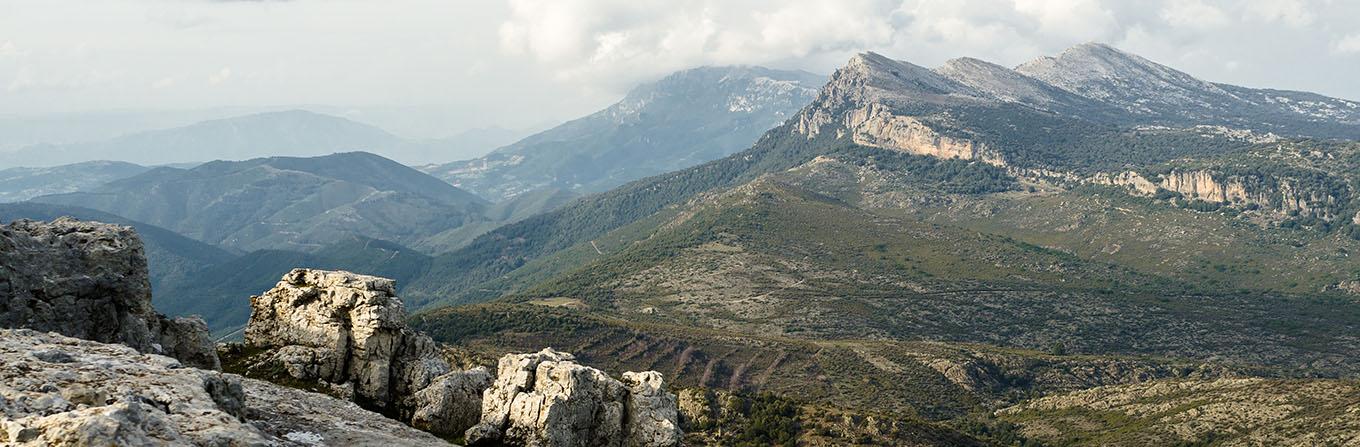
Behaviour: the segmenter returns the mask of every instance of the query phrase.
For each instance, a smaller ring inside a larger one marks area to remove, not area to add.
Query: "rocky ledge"
[[[179,361],[164,356],[140,353],[124,345],[102,343],[22,329],[0,331],[0,445],[30,446],[185,445],[242,446],[384,445],[389,446],[444,445],[441,439],[365,410],[352,403],[233,375],[183,366]]]
[[[155,312],[151,303],[151,291],[143,245],[131,227],[61,218],[51,222],[20,220],[0,227],[0,298],[0,327],[53,331],[73,337],[108,343],[121,343],[142,352],[169,355],[197,368],[219,369],[219,362],[205,324],[200,318],[168,318]]]

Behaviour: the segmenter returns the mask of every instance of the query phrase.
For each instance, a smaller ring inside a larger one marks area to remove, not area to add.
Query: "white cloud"
[[[1015,0],[1015,11],[1036,23],[1038,33],[1045,36],[1079,42],[1108,37],[1109,31],[1116,29],[1118,24],[1113,13],[1098,0]]]
[[[1246,12],[1248,16],[1270,22],[1279,22],[1294,27],[1303,27],[1313,24],[1316,18],[1313,11],[1319,4],[1319,0],[1251,0],[1246,5]]]
[[[1169,24],[1176,27],[1206,30],[1216,29],[1230,24],[1230,19],[1222,9],[1199,0],[1170,1],[1160,10],[1160,17]]]
[[[0,57],[15,57],[24,55],[18,49],[16,45],[11,41],[7,40],[0,43]]]
[[[232,71],[230,67],[224,67],[217,72],[208,76],[207,81],[208,85],[218,85],[223,83],[232,78]]]
[[[1355,33],[1344,36],[1333,43],[1333,50],[1338,53],[1347,54],[1360,54],[1360,33]]]
[[[627,83],[663,73],[702,64],[765,63],[773,60],[802,57],[829,51],[844,51],[890,44],[895,33],[892,13],[900,4],[889,0],[856,0],[837,2],[802,0],[773,3],[745,0],[667,0],[614,1],[564,0],[549,2],[510,0],[510,16],[498,29],[502,48],[512,55],[526,55],[552,70],[561,80],[589,79]]]
[[[174,86],[178,82],[177,78],[173,77],[164,77],[151,83],[151,89],[162,89]]]

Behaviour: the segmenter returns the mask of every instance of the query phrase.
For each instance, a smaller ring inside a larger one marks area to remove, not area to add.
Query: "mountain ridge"
[[[272,157],[237,162],[215,161],[191,169],[159,168],[82,192],[39,197],[36,202],[75,205],[104,210],[172,229],[205,242],[244,251],[286,247],[305,251],[324,245],[338,235],[357,234],[401,242],[417,242],[420,238],[476,220],[488,203],[471,194],[386,158],[361,151],[317,157]]]
[[[530,136],[480,158],[425,168],[424,171],[497,202],[535,189],[560,188],[586,193],[598,192],[641,178],[713,160],[749,146],[762,132],[774,126],[811,99],[815,90],[806,84],[819,83],[818,76],[807,72],[776,70],[752,66],[700,67],[676,72],[656,82],[636,87],[618,102],[602,110]]]

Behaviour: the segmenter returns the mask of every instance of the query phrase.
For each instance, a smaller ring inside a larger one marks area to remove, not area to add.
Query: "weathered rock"
[[[599,370],[574,363],[572,355],[547,349],[537,353],[506,355],[499,360],[496,382],[483,395],[481,422],[464,434],[469,444],[493,444],[498,442],[513,445],[550,446],[678,446],[682,436],[678,427],[676,397],[664,389],[663,377],[657,372],[625,373],[626,385]]]
[[[403,302],[396,296],[394,282],[389,279],[338,271],[295,269],[284,276],[276,286],[262,295],[251,298],[252,315],[245,332],[245,342],[252,349],[263,349],[251,369],[283,369],[294,379],[332,384],[336,395],[345,396],[440,434],[460,434],[477,421],[466,413],[478,411],[481,392],[491,382],[485,371],[453,372],[432,339],[406,326]]]
[[[200,319],[169,319],[155,312],[151,304],[151,291],[142,243],[131,227],[60,218],[50,223],[22,220],[0,227],[0,298],[0,327],[23,328],[56,332],[74,337],[108,343],[121,343],[143,352],[169,355],[193,366],[216,369],[220,367],[205,325]]]
[[[654,371],[645,372],[625,372],[621,378],[627,389],[629,397],[625,405],[625,419],[628,431],[626,435],[627,445],[650,446],[670,446],[679,445],[682,439],[678,416],[678,404],[676,395],[667,391],[664,386],[664,379],[661,373]]]
[[[412,426],[426,431],[460,433],[467,428],[475,425],[480,421],[482,392],[492,384],[492,376],[483,366],[471,370],[450,372],[433,380],[431,385],[417,392],[410,397],[409,408],[415,409],[410,421]],[[449,427],[457,427],[456,431],[450,430]]]
[[[140,353],[124,345],[99,343],[55,334],[23,330],[0,330],[0,439],[0,444],[46,446],[160,445],[258,446],[275,445],[437,445],[444,441],[358,407],[353,403],[227,374],[182,366],[177,360],[158,355]]]

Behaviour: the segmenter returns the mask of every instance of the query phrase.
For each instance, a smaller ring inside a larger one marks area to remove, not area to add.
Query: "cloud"
[[[232,71],[230,67],[224,67],[217,72],[207,77],[207,83],[210,85],[219,85],[229,80],[232,76]]]
[[[1269,22],[1277,22],[1286,24],[1293,27],[1304,27],[1310,25],[1315,21],[1316,17],[1312,11],[1317,5],[1318,1],[1298,0],[1254,0],[1247,3],[1246,8],[1246,15]]]
[[[1107,36],[1109,31],[1117,29],[1118,23],[1113,13],[1098,0],[1015,0],[1015,11],[1036,24],[1037,33],[1053,38],[1075,41],[1083,41]]]
[[[593,79],[628,82],[634,79],[703,64],[763,63],[771,60],[878,46],[891,42],[896,31],[894,12],[900,4],[887,0],[852,0],[837,2],[794,0],[776,4],[747,0],[599,0],[563,0],[548,2],[511,0],[509,17],[499,28],[500,45],[508,54],[526,56],[549,68],[564,80]]]
[[[1223,10],[1217,7],[1198,0],[1185,0],[1183,1],[1173,1],[1164,5],[1160,12],[1160,17],[1167,23],[1173,26],[1193,29],[1208,30],[1220,28],[1229,24],[1231,20]]]
[[[27,55],[27,52],[19,50],[17,46],[12,41],[6,40],[0,43],[0,58],[13,57],[21,57]]]
[[[1333,51],[1337,53],[1348,54],[1360,54],[1360,33],[1355,33],[1344,36],[1333,43]]]
[[[158,80],[150,84],[152,89],[162,89],[167,88],[173,86],[178,82],[177,78],[173,77],[166,77]]]

